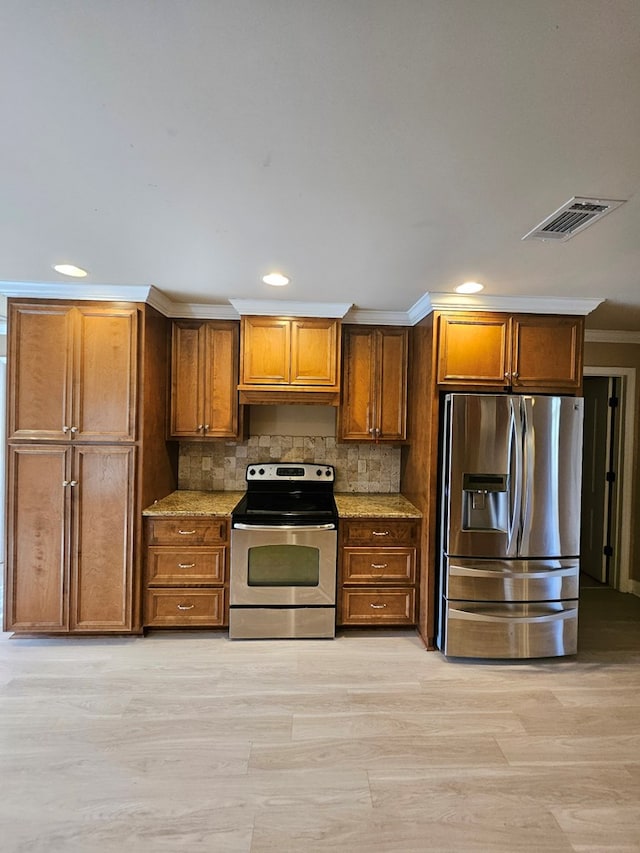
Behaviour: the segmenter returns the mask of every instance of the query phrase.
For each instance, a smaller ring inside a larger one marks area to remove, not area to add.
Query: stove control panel
[[[335,479],[335,469],[331,465],[304,463],[258,463],[249,465],[246,472],[246,478],[248,482],[254,481],[273,482],[293,482],[298,481],[307,482],[321,482],[333,483]]]

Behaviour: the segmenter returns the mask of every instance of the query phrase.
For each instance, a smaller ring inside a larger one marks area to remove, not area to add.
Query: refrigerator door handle
[[[508,535],[506,551],[506,557],[516,556],[519,543],[517,539],[520,528],[519,524],[521,509],[522,481],[522,448],[521,421],[519,413],[515,410],[516,403],[513,397],[509,399],[510,412],[509,419],[510,436],[509,441],[509,500],[510,514],[508,526]]]
[[[528,411],[529,399],[524,398],[522,402],[523,446],[523,479],[522,492],[523,498],[522,521],[521,527],[523,536],[529,529],[531,518],[531,514],[533,483],[533,469],[531,464],[534,458],[534,432],[533,427],[529,422]]]

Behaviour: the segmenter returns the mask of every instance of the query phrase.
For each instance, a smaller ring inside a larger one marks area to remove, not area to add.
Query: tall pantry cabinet
[[[176,447],[164,441],[169,349],[168,321],[148,305],[129,303],[98,303],[49,300],[10,300],[8,316],[7,465],[7,550],[4,630],[20,633],[128,633],[141,631],[141,509],[174,490],[176,483]]]

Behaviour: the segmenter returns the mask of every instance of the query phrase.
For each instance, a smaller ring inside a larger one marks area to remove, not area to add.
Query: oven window
[[[297,586],[313,587],[319,585],[320,567],[320,550],[314,547],[286,544],[256,546],[248,548],[248,585],[264,587]]]

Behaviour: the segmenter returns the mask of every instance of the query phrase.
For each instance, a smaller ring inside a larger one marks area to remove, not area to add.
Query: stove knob
[[[322,473],[321,469],[317,469],[316,473],[318,477],[322,475]]]
[[[325,472],[325,474],[327,477],[331,476],[331,469],[327,469]]]
[[[258,472],[260,475],[264,475],[265,473],[265,472],[264,468],[260,468]]]
[[[252,476],[256,475],[255,474],[255,469],[251,468],[250,470],[249,468],[249,474]]]

